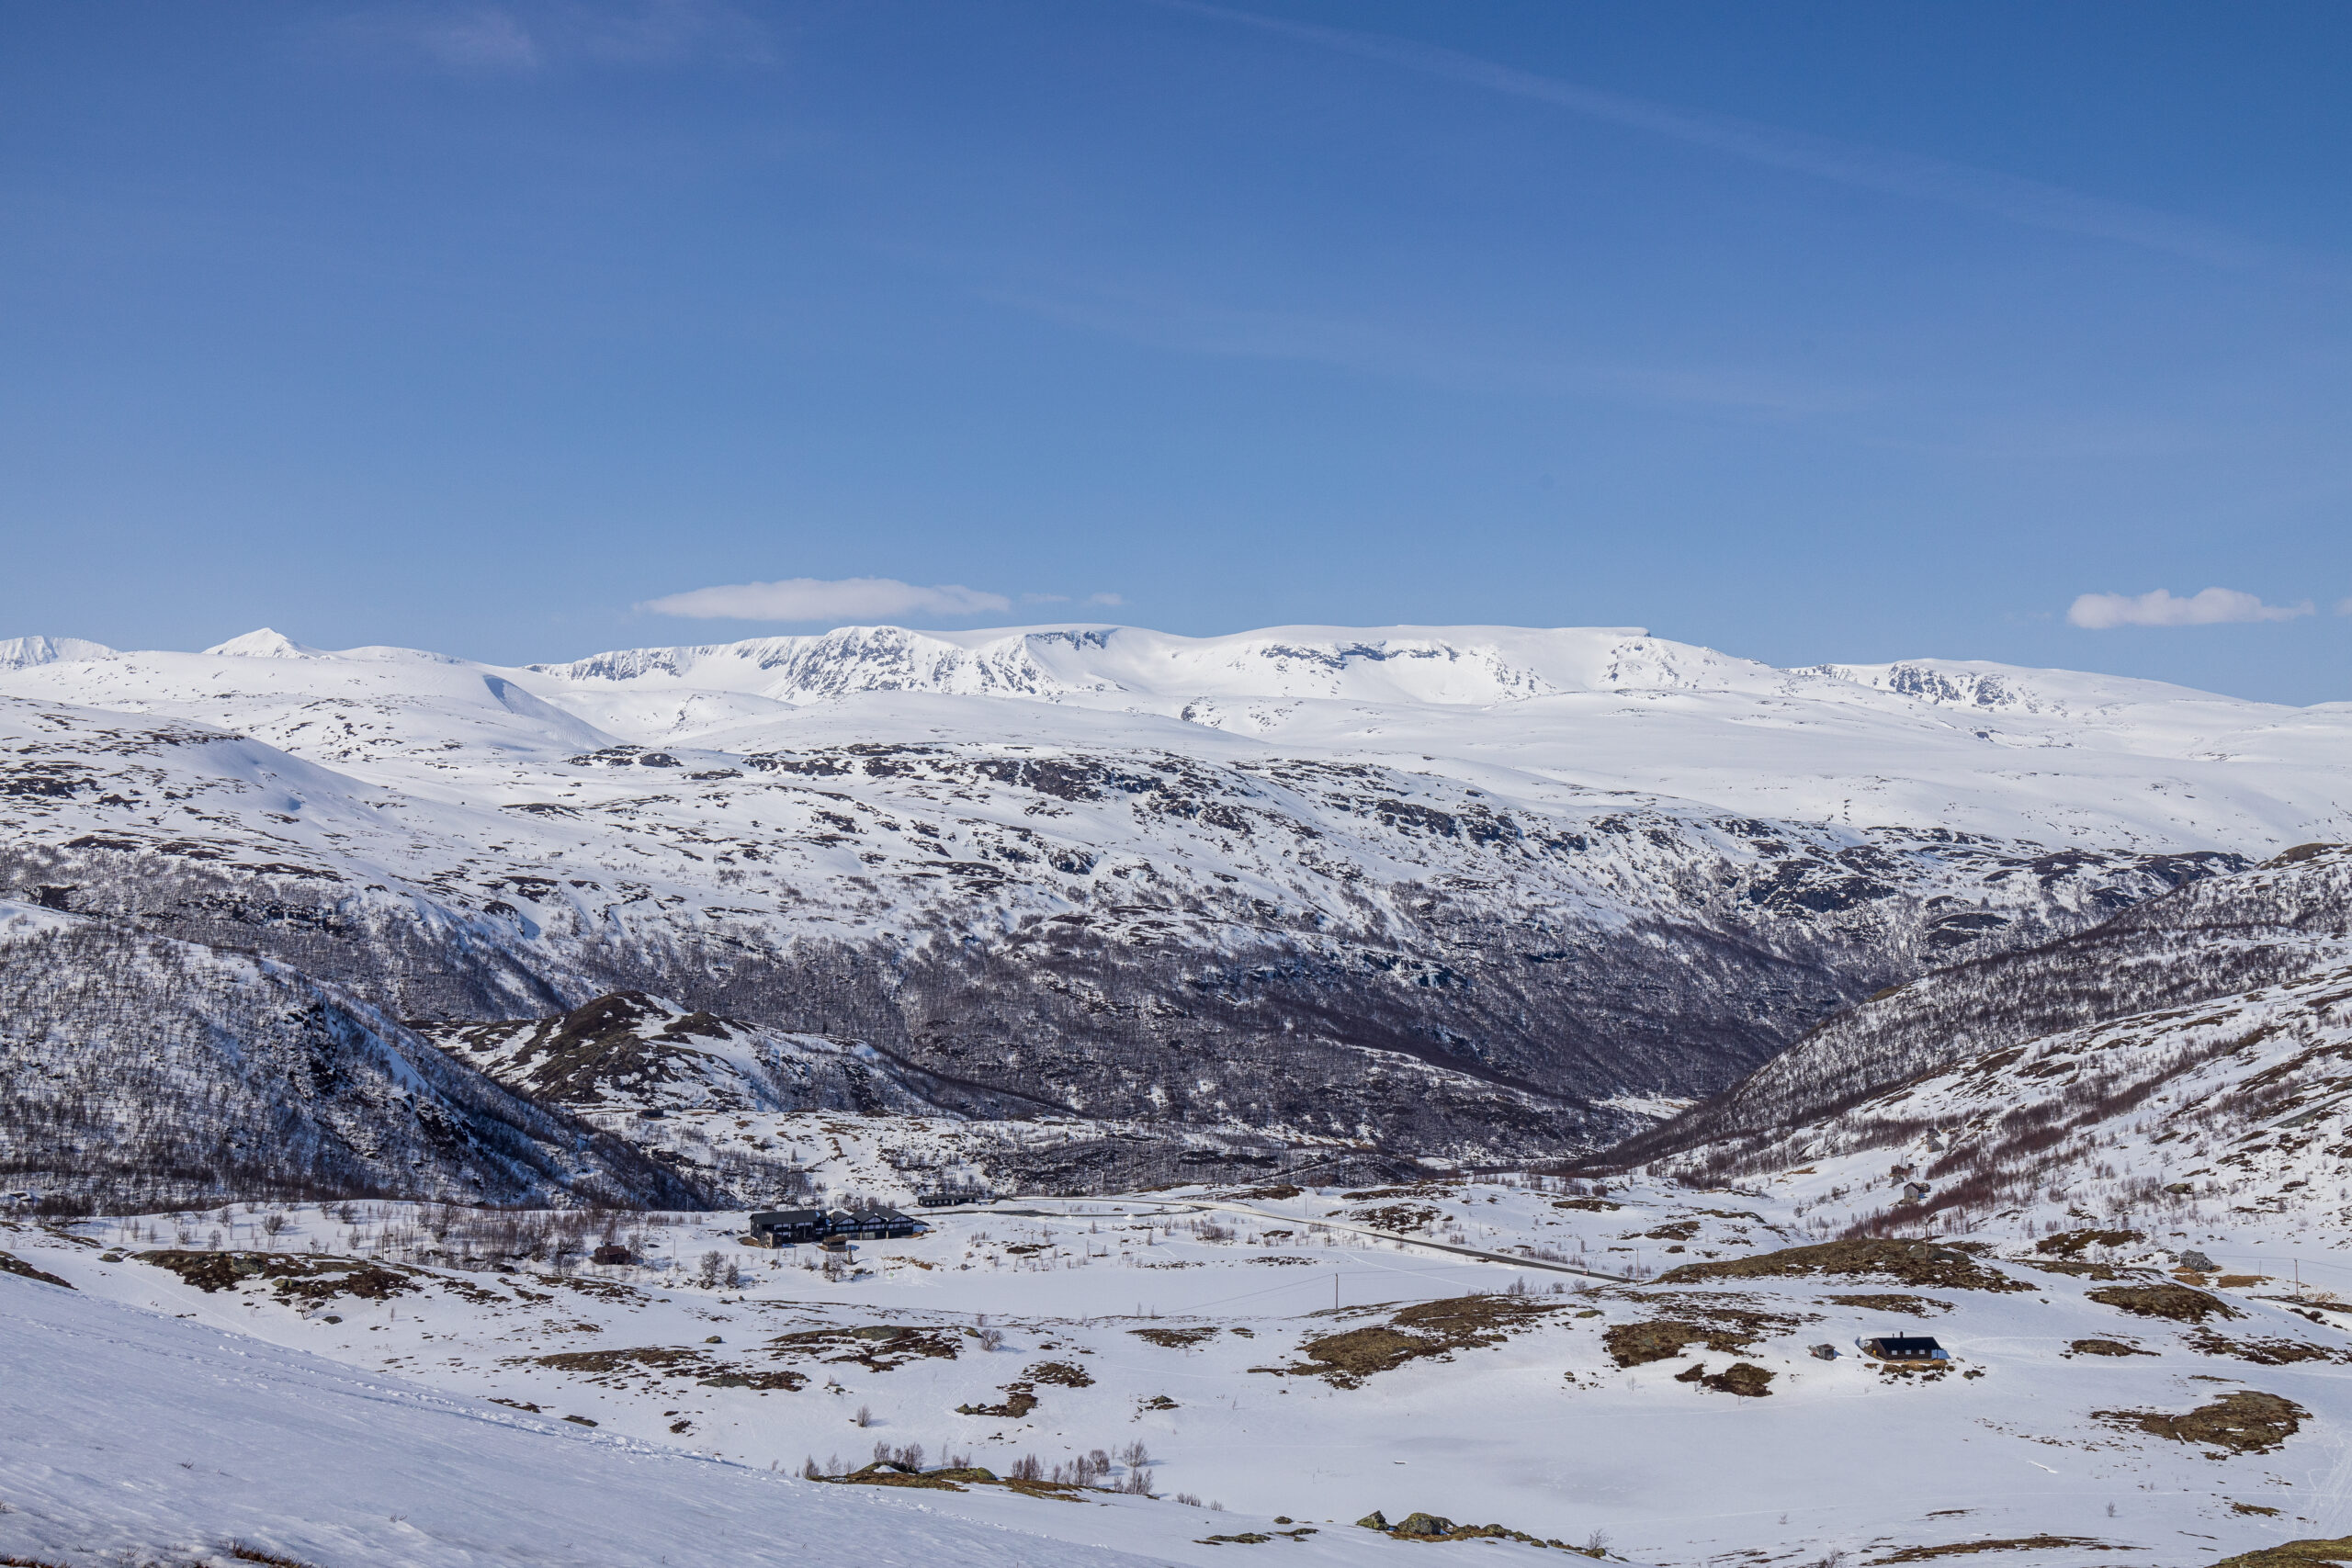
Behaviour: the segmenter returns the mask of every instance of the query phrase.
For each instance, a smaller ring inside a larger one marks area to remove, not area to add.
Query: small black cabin
[[[1881,1360],[1897,1362],[1930,1361],[1950,1359],[1933,1337],[1917,1336],[1886,1336],[1863,1341],[1860,1348],[1867,1353]]]

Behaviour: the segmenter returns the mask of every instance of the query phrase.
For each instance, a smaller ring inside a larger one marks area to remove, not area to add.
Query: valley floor
[[[370,1562],[1084,1562],[1369,1561],[1430,1551],[1571,1562],[1571,1548],[1655,1564],[1895,1562],[1962,1555],[2017,1564],[2167,1568],[2352,1529],[2352,1325],[2256,1217],[2176,1238],[2091,1229],[1960,1250],[1873,1243],[1744,1278],[1657,1277],[1820,1243],[1821,1171],[1737,1194],[1628,1183],[1603,1193],[1543,1179],[1445,1179],[1374,1191],[1193,1190],[936,1213],[928,1237],[860,1244],[848,1267],[825,1269],[816,1250],[739,1247],[740,1215],[618,1216],[628,1266],[482,1257],[532,1244],[540,1217],[378,1204],[205,1214],[13,1224],[0,1247],[74,1289],[0,1272],[0,1553],[81,1567],[125,1552],[186,1562],[236,1537],[320,1568]],[[1032,1455],[1047,1477],[1102,1450],[1109,1466],[1085,1492],[815,1483],[910,1446],[1005,1475]],[[1419,1510],[1559,1543],[1396,1541],[1354,1523],[1377,1509],[1393,1524]],[[1859,1338],[1931,1333],[1951,1359],[1919,1373],[1873,1366]],[[2165,1253],[2196,1244],[2231,1274],[2187,1274]],[[1140,1467],[1155,1497],[1114,1492]]]

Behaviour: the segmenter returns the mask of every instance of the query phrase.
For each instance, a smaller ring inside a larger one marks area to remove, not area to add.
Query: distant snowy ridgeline
[[[504,669],[398,648],[327,652],[259,631],[198,654],[116,652],[63,639],[19,639],[0,660],[0,897],[16,905],[0,940],[67,922],[266,957],[394,1019],[435,1021],[435,1039],[533,1092],[582,1081],[547,1032],[596,998],[636,992],[725,1026],[650,1025],[598,1056],[601,1089],[564,1104],[839,1105],[1261,1131],[1272,1137],[1485,1161],[1592,1150],[1737,1078],[1846,1006],[1951,963],[2031,949],[2301,841],[2350,836],[2341,766],[2352,712],[2273,708],[2145,682],[1933,661],[1786,671],[1625,629],[1285,627],[1216,639],[1072,626],[955,635],[878,627]]]

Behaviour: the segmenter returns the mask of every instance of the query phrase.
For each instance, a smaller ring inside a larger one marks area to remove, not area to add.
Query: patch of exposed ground
[[[2094,1337],[2080,1339],[2071,1342],[2069,1348],[2072,1353],[2109,1357],[2154,1356],[2158,1353],[2116,1340]]]
[[[1776,1374],[1747,1362],[1735,1362],[1720,1373],[1708,1375],[1703,1363],[1696,1363],[1676,1377],[1675,1381],[1745,1397],[1763,1397],[1770,1393],[1769,1385]]]
[[[714,1359],[699,1347],[643,1347],[548,1354],[522,1363],[586,1375],[590,1382],[620,1387],[627,1376],[643,1374],[665,1378],[692,1379],[700,1386],[793,1392],[807,1385],[806,1375],[787,1369],[746,1370]]]
[[[0,1251],[0,1271],[69,1289],[74,1288],[65,1280],[39,1269],[5,1251]]]
[[[1092,1386],[1094,1380],[1085,1369],[1073,1363],[1055,1361],[1046,1361],[1025,1369],[1024,1376],[1033,1382],[1071,1388],[1081,1388]]]
[[[1416,1359],[1445,1356],[1455,1350],[1488,1347],[1501,1343],[1512,1333],[1530,1328],[1564,1304],[1499,1294],[1466,1296],[1410,1304],[1395,1312],[1389,1322],[1311,1339],[1302,1345],[1301,1353],[1310,1364],[1257,1370],[1283,1373],[1320,1375],[1339,1387],[1357,1387],[1364,1377],[1401,1366]]]
[[[2201,1354],[2231,1357],[2262,1365],[2278,1366],[2315,1360],[2340,1360],[2346,1359],[2345,1351],[2308,1341],[2284,1338],[2254,1338],[2234,1340],[2200,1327],[2187,1337],[2188,1345]]]
[[[1014,1382],[1003,1387],[1004,1399],[999,1404],[991,1405],[957,1405],[957,1414],[1014,1419],[1025,1416],[1036,1408],[1039,1403],[1034,1392],[1034,1384],[1024,1382]]]
[[[2127,1277],[2124,1272],[2109,1264],[2074,1259],[2044,1258],[2021,1260],[2026,1267],[2044,1272],[2103,1281],[2121,1280]]]
[[[2234,1556],[2213,1563],[2211,1568],[2316,1568],[2320,1565],[2352,1562],[2352,1536],[2328,1540],[2313,1539],[2299,1540]]]
[[[1497,1524],[1480,1526],[1458,1524],[1444,1517],[1416,1511],[1392,1526],[1382,1510],[1376,1510],[1355,1522],[1358,1528],[1371,1529],[1400,1540],[1440,1541],[1503,1539],[1535,1546],[1553,1548],[1598,1556],[1601,1554],[1561,1540],[1540,1538]],[[1313,1531],[1289,1531],[1281,1533],[1297,1536]]]
[[[2181,1284],[2167,1281],[2144,1285],[2117,1286],[2086,1292],[2089,1300],[2115,1307],[2134,1315],[2188,1323],[2200,1323],[2208,1316],[2236,1318],[2244,1314],[2218,1298]]]
[[[1214,1337],[1219,1330],[1212,1325],[1182,1328],[1141,1328],[1128,1331],[1134,1336],[1152,1344],[1165,1348],[1185,1349],[1193,1348]]]
[[[2112,1551],[2132,1550],[2127,1547],[2098,1542],[2086,1538],[2064,1538],[2047,1535],[2030,1537],[1970,1540],[1937,1546],[1922,1546],[1901,1549],[1886,1556],[1871,1560],[1871,1565],[1906,1563],[1994,1551],[2064,1550]]]
[[[1676,1315],[1653,1321],[1612,1325],[1603,1333],[1604,1347],[1621,1368],[1673,1359],[1693,1344],[1722,1354],[1746,1351],[1763,1337],[1791,1331],[1807,1320],[1695,1296],[1651,1303]]]
[[[2226,1453],[2258,1453],[2275,1450],[2298,1431],[2308,1412],[2285,1398],[2251,1390],[2226,1394],[2212,1403],[2180,1415],[2150,1412],[2095,1411],[2096,1417],[2172,1440],[2205,1445]]]
[[[876,1372],[888,1371],[922,1358],[957,1359],[961,1331],[888,1325],[869,1325],[847,1329],[815,1329],[778,1336],[766,1343],[777,1358],[807,1358],[831,1363],[857,1364]]]
[[[1883,1238],[1861,1238],[1788,1248],[1742,1258],[1682,1265],[1657,1277],[1657,1285],[1697,1283],[1719,1280],[1803,1277],[1817,1275],[1883,1275],[1912,1286],[1996,1292],[2025,1292],[2034,1287],[1981,1265],[1966,1252],[1925,1242]]]
[[[319,1303],[345,1295],[377,1301],[419,1290],[412,1270],[334,1256],[164,1249],[133,1253],[132,1259],[162,1268],[208,1293],[233,1288],[252,1279],[275,1280],[274,1292],[281,1300]]]
[[[1925,1317],[1931,1314],[1952,1311],[1951,1303],[1920,1296],[1894,1293],[1877,1294],[1842,1294],[1826,1298],[1829,1303],[1868,1311]]]
[[[1424,1230],[1441,1217],[1441,1210],[1423,1204],[1395,1203],[1352,1212],[1349,1217],[1357,1223],[1379,1229],[1396,1233],[1408,1233]]]
[[[2048,1235],[2036,1242],[2034,1251],[2046,1257],[2075,1258],[2088,1247],[2119,1247],[2146,1239],[2142,1232],[2128,1230],[2105,1230],[2086,1228]]]

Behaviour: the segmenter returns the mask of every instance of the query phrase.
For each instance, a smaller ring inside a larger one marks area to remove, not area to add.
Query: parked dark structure
[[[854,1213],[837,1212],[826,1217],[829,1235],[861,1240],[914,1236],[924,1233],[929,1227],[922,1222],[890,1209],[875,1209]]]
[[[826,1215],[815,1209],[757,1212],[751,1215],[743,1239],[747,1244],[771,1247],[822,1241],[827,1233]]]
[[[925,1190],[918,1195],[919,1205],[928,1208],[935,1208],[971,1203],[985,1203],[993,1201],[993,1193],[985,1189],[974,1187],[943,1187]]]
[[[1880,1360],[1893,1362],[1918,1362],[1949,1359],[1948,1354],[1931,1336],[1885,1336],[1860,1341],[1860,1348],[1867,1354]]]
[[[760,1212],[751,1214],[742,1240],[745,1244],[770,1247],[855,1239],[862,1240],[919,1236],[929,1229],[925,1223],[895,1210],[878,1208],[853,1213],[839,1211],[827,1213],[812,1209]]]

